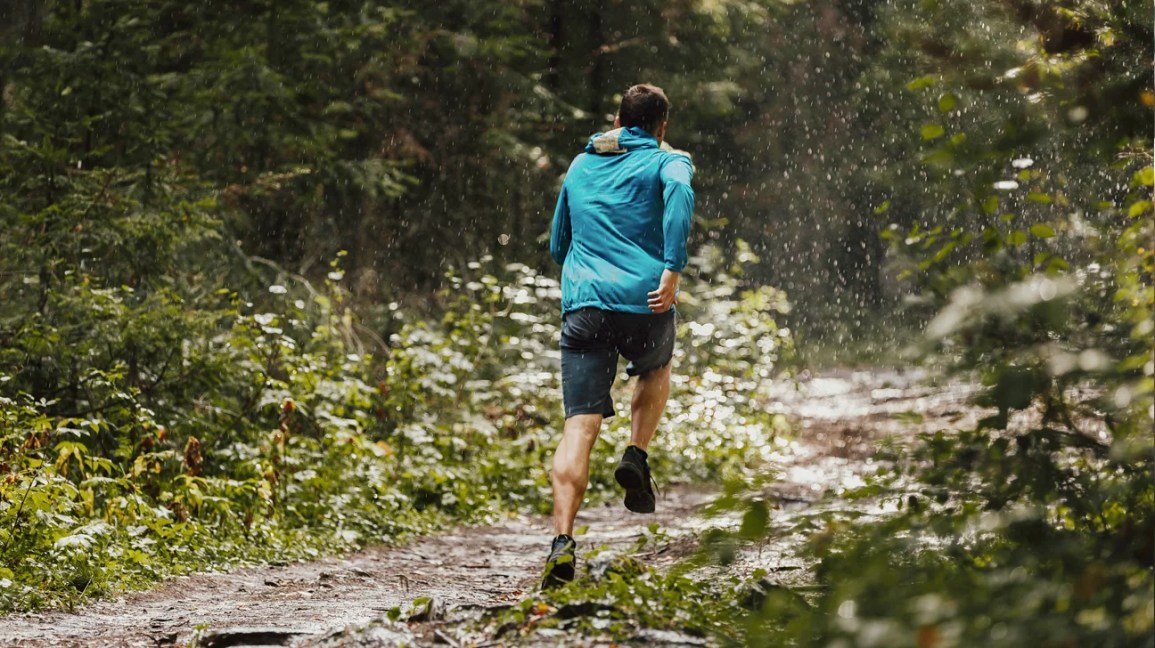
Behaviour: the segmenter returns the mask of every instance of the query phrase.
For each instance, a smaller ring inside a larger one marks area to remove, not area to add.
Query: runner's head
[[[668,119],[669,107],[669,100],[662,89],[650,84],[639,84],[631,87],[623,94],[615,124],[621,127],[640,127],[658,139],[663,139]]]

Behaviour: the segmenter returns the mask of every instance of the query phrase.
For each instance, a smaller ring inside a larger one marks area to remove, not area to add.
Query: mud
[[[458,634],[464,620],[516,602],[537,585],[549,540],[547,519],[521,515],[494,526],[458,528],[439,535],[417,538],[403,546],[375,547],[341,558],[174,578],[149,591],[88,605],[74,613],[61,611],[0,617],[0,646],[154,646],[196,643],[205,646],[268,645],[335,646],[381,646],[401,643],[459,645],[483,643],[485,639]],[[792,439],[778,441],[768,459],[778,476],[771,489],[780,506],[776,520],[787,525],[791,515],[817,505],[822,495],[861,484],[864,473],[877,469],[870,457],[881,439],[895,435],[908,436],[922,429],[954,428],[972,424],[979,414],[965,405],[974,387],[960,383],[929,385],[920,373],[837,371],[779,388],[777,406],[795,420],[799,430]],[[662,526],[663,541],[646,547],[638,557],[662,567],[694,550],[697,535],[703,528],[734,523],[729,516],[707,518],[702,509],[714,498],[712,488],[684,485],[666,489],[656,514],[644,516],[627,513],[618,501],[581,512],[577,525],[589,525],[589,533],[579,538],[579,549],[603,546],[631,552],[652,522]],[[807,566],[790,560],[783,546],[770,545],[744,552],[726,569],[746,573],[760,567],[784,584],[803,575]],[[419,596],[432,599],[409,624],[384,621],[387,611],[398,606],[409,613]],[[644,643],[689,644],[689,638],[657,632]]]

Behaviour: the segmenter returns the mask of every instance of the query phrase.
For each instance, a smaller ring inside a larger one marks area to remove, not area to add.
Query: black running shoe
[[[615,473],[615,479],[626,491],[624,503],[627,509],[636,513],[653,513],[655,509],[655,497],[651,484],[651,477],[647,459],[647,453],[636,446],[631,445],[627,448]]]
[[[542,590],[561,586],[572,581],[575,577],[576,567],[576,542],[570,535],[559,535],[553,540],[550,554],[547,560],[545,572],[541,586]]]

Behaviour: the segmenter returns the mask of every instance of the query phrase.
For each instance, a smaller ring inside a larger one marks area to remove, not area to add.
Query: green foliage
[[[300,279],[270,283],[255,269],[249,281],[268,288],[251,303],[225,288],[181,287],[162,274],[153,287],[98,289],[106,279],[91,273],[74,285],[67,257],[50,261],[62,279],[38,286],[45,308],[6,310],[8,324],[21,333],[3,350],[0,453],[5,478],[0,487],[1,605],[8,610],[58,605],[142,585],[174,573],[262,560],[304,558],[388,540],[452,520],[486,520],[513,510],[546,510],[550,493],[545,467],[561,420],[557,344],[560,293],[557,282],[523,265],[472,264],[463,275],[447,274],[439,320],[399,309],[392,312],[398,331],[376,357],[349,309],[338,262],[321,290]],[[777,292],[737,290],[733,276],[719,273],[708,283],[687,281],[686,298],[701,310],[738,314],[725,337],[697,331],[693,321],[681,324],[679,362],[695,373],[674,390],[681,414],[663,431],[670,449],[654,457],[667,479],[718,478],[755,460],[764,398],[748,380],[777,375],[792,343],[772,318],[786,304]],[[599,465],[590,497],[596,501],[611,491],[608,469]],[[748,396],[722,403],[714,392],[748,390]],[[744,348],[764,351],[752,360],[736,354],[736,335]],[[719,430],[716,422],[731,417],[748,423]],[[608,438],[625,434],[618,424]]]
[[[449,274],[433,308],[376,310],[369,328],[354,311],[354,292],[365,293],[364,272],[345,278],[348,265],[367,262],[368,217],[398,208],[397,197],[412,189],[411,211],[449,193],[420,194],[449,168],[539,164],[545,154],[521,140],[522,126],[505,124],[512,114],[548,120],[559,102],[524,74],[536,48],[529,35],[510,35],[532,5],[493,12],[466,7],[302,2],[240,7],[94,2],[33,7],[16,34],[4,32],[0,148],[0,291],[0,413],[6,422],[0,440],[0,610],[67,604],[185,571],[261,560],[302,558],[392,539],[449,520],[473,520],[547,505],[546,463],[560,418],[556,343],[558,284],[526,266],[473,262],[462,275]],[[699,307],[743,314],[739,331],[749,343],[733,348],[729,331],[701,334],[682,324],[683,348],[694,348],[692,367],[717,390],[736,391],[718,372],[738,371],[741,349],[766,349],[741,386],[768,375],[791,342],[772,317],[785,301],[770,292],[741,294],[732,277],[720,274]],[[720,475],[741,463],[719,434],[710,445],[695,444],[710,423],[734,411],[753,421],[763,415],[755,393],[723,413],[687,383],[677,391],[688,402],[670,438],[683,438],[662,467],[672,479]],[[479,213],[462,207],[506,190],[458,191],[457,217],[415,230],[395,219],[384,235],[399,245],[468,223]],[[308,279],[241,248],[308,263],[337,246],[352,247]],[[480,102],[436,120],[407,118],[448,95]],[[591,497],[601,497],[610,483],[600,465]],[[419,246],[440,258],[416,266],[441,265],[446,248]],[[461,246],[463,260],[481,256]]]
[[[897,3],[882,16],[881,29],[893,37],[888,55],[911,63],[905,91],[922,97],[924,121],[909,119],[908,149],[893,166],[910,166],[937,205],[886,231],[896,265],[916,293],[912,303],[933,313],[917,354],[982,381],[976,404],[990,412],[975,429],[939,431],[881,455],[895,466],[881,471],[862,493],[898,510],[872,523],[848,512],[816,515],[799,556],[815,562],[818,591],[807,606],[770,598],[749,620],[762,630],[746,641],[769,646],[791,641],[888,646],[1066,644],[1149,645],[1155,625],[1155,505],[1153,421],[1155,384],[1153,223],[1146,215],[1152,190],[1149,81],[1134,78],[1136,61],[1150,61],[1150,39],[1134,36],[1150,26],[1150,5],[1074,1],[1062,9],[1040,4],[1017,14],[1001,14],[985,2]],[[739,537],[772,537],[781,532],[761,524],[761,503],[750,505]],[[876,215],[895,219],[914,203],[900,184]],[[997,79],[974,61],[980,56],[1005,72]],[[982,19],[983,31],[951,28]],[[1030,40],[1019,36],[1026,20]]]
[[[351,251],[346,266],[356,295],[391,302],[398,292],[436,288],[446,261],[460,267],[484,254],[541,268],[548,262],[542,243],[559,178],[590,132],[610,127],[619,92],[641,80],[667,88],[674,102],[670,141],[696,154],[700,223],[694,235],[736,254],[739,239],[751,243],[762,259],[749,273],[750,285],[780,285],[810,307],[793,315],[807,318],[820,307],[839,314],[884,300],[874,222],[858,217],[878,196],[879,155],[845,143],[893,126],[874,119],[875,88],[858,77],[878,47],[869,34],[877,2],[818,3],[781,0],[637,0],[627,3],[574,0],[478,1],[290,0],[274,3],[96,1],[76,3],[55,0],[14,7],[12,24],[0,26],[1,131],[42,151],[39,167],[47,179],[76,176],[78,171],[118,168],[138,179],[144,197],[163,185],[205,185],[228,212],[220,215],[246,250],[299,271],[320,269],[340,249]]]
[[[1155,261],[1150,207],[1153,187],[1150,4],[1085,1],[1054,3],[912,2],[873,5],[869,25],[877,50],[858,71],[864,97],[878,99],[856,118],[881,125],[873,184],[882,196],[872,210],[890,247],[893,273],[908,286],[910,312],[925,314],[929,326],[911,350],[916,357],[977,379],[983,387],[974,403],[988,414],[974,429],[941,430],[879,452],[883,465],[849,505],[824,506],[811,513],[777,517],[756,476],[719,502],[742,511],[740,527],[703,537],[705,549],[724,563],[733,560],[743,542],[806,540],[792,549],[794,558],[814,567],[811,586],[793,588],[762,572],[752,573],[745,587],[725,587],[696,561],[658,578],[685,597],[673,601],[641,585],[654,576],[622,577],[612,588],[595,579],[539,599],[531,597],[511,614],[519,630],[566,623],[611,640],[628,639],[636,629],[693,610],[717,640],[753,645],[926,646],[949,645],[1150,645],[1155,626],[1155,445],[1150,434],[1155,422]],[[565,622],[558,615],[581,601],[597,621]],[[637,611],[618,600],[633,594],[665,612]]]
[[[183,308],[140,313],[123,305],[114,290],[68,296],[79,303],[75,315],[88,332],[75,357],[66,356],[74,381],[51,398],[31,395],[42,388],[42,377],[19,369],[2,374],[5,396],[0,403],[6,424],[0,447],[6,478],[0,489],[0,544],[7,581],[0,594],[4,609],[38,607],[140,586],[167,575],[219,564],[313,556],[320,550],[335,551],[420,528],[403,491],[395,488],[388,450],[365,433],[374,392],[364,380],[369,374],[365,359],[349,353],[321,294],[307,313],[303,302],[272,304],[279,312],[258,312],[234,298],[232,308],[199,310],[186,303]],[[164,355],[140,354],[132,368],[121,357],[90,352],[91,347],[137,344],[151,338],[167,343]],[[31,312],[21,330],[28,330],[40,318]],[[8,358],[18,358],[24,347],[8,348]],[[205,328],[188,330],[190,320]]]
[[[0,499],[0,610],[62,605],[192,569],[339,551],[452,521],[546,508],[545,464],[559,422],[556,283],[535,269],[558,174],[589,131],[607,126],[616,92],[641,79],[659,82],[675,97],[670,139],[696,153],[702,250],[682,294],[678,377],[655,469],[672,479],[748,478],[784,421],[766,392],[769,379],[789,374],[794,348],[787,322],[825,320],[816,338],[839,341],[872,327],[892,337],[910,320],[930,322],[917,354],[978,378],[988,415],[976,429],[935,433],[885,457],[894,463],[861,492],[902,508],[873,522],[846,510],[812,515],[790,530],[810,535],[799,555],[817,564],[816,586],[804,596],[755,573],[748,587],[723,585],[683,568],[664,575],[629,565],[511,612],[513,627],[570,623],[614,639],[676,618],[679,628],[741,642],[899,645],[1065,643],[1126,646],[1150,640],[1152,625],[1153,318],[1152,9],[1150,2],[913,0],[832,2],[650,0],[589,6],[581,1],[198,3],[96,0],[15,4],[13,24],[0,25]],[[764,497],[756,492],[735,537],[711,537],[721,554],[781,532]],[[608,493],[608,464],[595,463],[590,498]],[[590,603],[594,620],[566,622],[560,611]],[[436,283],[432,307],[399,306]],[[626,434],[619,416],[603,438],[612,443]],[[802,303],[793,310],[767,276]]]

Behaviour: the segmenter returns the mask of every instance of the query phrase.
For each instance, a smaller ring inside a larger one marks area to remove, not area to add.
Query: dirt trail
[[[418,538],[400,547],[374,547],[348,556],[276,567],[250,568],[224,574],[204,574],[173,579],[149,591],[86,606],[76,614],[57,612],[0,618],[0,635],[7,645],[115,645],[152,646],[188,642],[199,624],[207,627],[205,634],[253,635],[248,641],[280,643],[379,618],[394,606],[405,606],[418,597],[432,597],[442,607],[487,607],[518,599],[526,589],[535,585],[550,538],[545,518],[521,516],[499,526],[459,528],[445,534]],[[650,522],[658,522],[670,533],[688,533],[693,523],[693,511],[710,498],[704,490],[672,489],[655,515],[641,516],[626,513],[617,502],[581,513],[578,523],[590,525],[590,532],[578,540],[583,548],[605,544],[616,547],[632,544]]]
[[[455,644],[456,640],[431,623],[408,628],[392,624],[344,634],[342,628],[367,624],[382,618],[391,607],[408,605],[418,597],[432,597],[440,610],[458,618],[514,602],[537,584],[541,561],[549,539],[545,518],[520,516],[496,526],[459,528],[444,534],[418,538],[403,546],[371,548],[345,557],[283,566],[244,569],[226,574],[202,574],[170,580],[149,591],[86,606],[76,613],[56,612],[0,617],[0,646],[150,646],[184,644],[199,635],[202,645],[390,645],[401,640]],[[867,460],[880,437],[924,428],[966,425],[976,414],[962,403],[972,388],[965,385],[919,386],[917,373],[836,371],[804,382],[799,390],[783,385],[776,400],[800,425],[797,438],[777,445],[771,459],[782,476],[775,489],[788,502],[813,502],[826,490],[853,485],[871,466]],[[672,541],[646,558],[661,563],[674,561],[679,538],[683,549],[708,522],[696,513],[712,498],[710,490],[683,485],[668,489],[656,515],[640,516],[627,513],[618,502],[584,511],[577,522],[591,528],[578,542],[582,549],[606,545],[618,549],[631,548],[650,523],[657,522]],[[774,566],[775,556],[762,553],[757,561]]]

